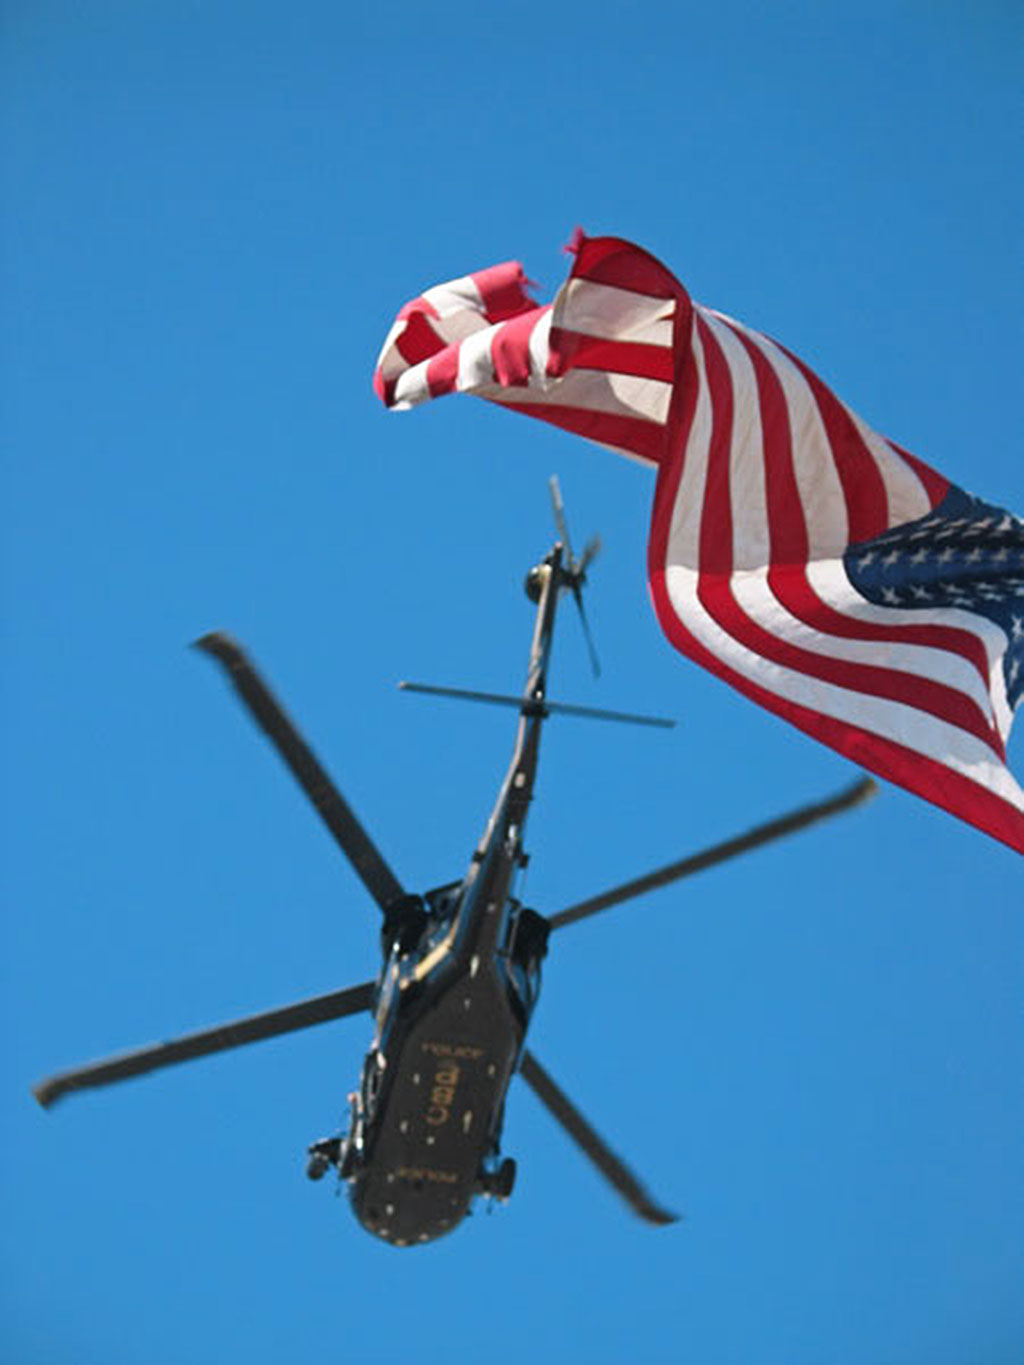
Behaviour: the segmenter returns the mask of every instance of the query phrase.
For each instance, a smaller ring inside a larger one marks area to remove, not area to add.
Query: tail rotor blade
[[[370,981],[353,987],[312,998],[275,1010],[243,1018],[206,1030],[116,1056],[49,1077],[35,1086],[33,1092],[41,1106],[48,1107],[67,1094],[77,1090],[104,1086],[158,1069],[365,1011],[371,1008],[375,998],[376,982]]]
[[[595,534],[584,548],[578,566],[578,573],[582,579],[587,569],[600,552],[602,543],[599,535]]]
[[[556,475],[551,475],[549,481],[554,518],[558,535],[565,549],[571,569],[574,563],[571,544],[559,481]]]
[[[218,661],[252,716],[273,744],[319,813],[325,825],[382,911],[405,891],[359,820],[243,650],[231,637],[221,631],[204,635],[194,645]]]
[[[577,607],[594,677],[600,677],[600,664],[583,605],[582,590],[587,568],[599,552],[601,547],[600,537],[596,535],[589,540],[578,562],[574,557],[558,476],[552,475],[549,481],[552,504],[557,531],[566,554],[567,563],[563,575],[563,585],[571,589]]]
[[[598,1171],[628,1203],[633,1212],[649,1223],[661,1226],[677,1221],[679,1216],[659,1205],[627,1166],[609,1147],[531,1053],[525,1050],[520,1067],[520,1074],[542,1103]]]
[[[578,610],[583,633],[587,647],[593,673],[595,678],[600,677],[600,663],[593,640],[583,603],[583,601],[579,579],[573,586],[573,594]]]
[[[701,871],[859,805],[877,793],[877,786],[871,778],[865,777],[831,797],[805,806],[735,837],[571,906],[549,918],[552,928],[560,928]]]

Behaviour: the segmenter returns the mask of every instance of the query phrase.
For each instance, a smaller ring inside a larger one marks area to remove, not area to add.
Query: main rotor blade
[[[877,793],[877,786],[871,778],[864,777],[830,798],[800,808],[738,836],[573,905],[549,918],[551,928],[560,928],[720,863],[859,805]]]
[[[526,714],[542,713],[561,714],[585,718],[608,720],[661,728],[674,728],[676,721],[669,719],[550,701],[546,699],[533,701],[520,696],[438,686],[401,680],[398,684],[399,690],[434,696],[513,707]]]
[[[214,657],[224,668],[250,713],[274,745],[318,811],[325,824],[382,911],[405,891],[363,826],[241,647],[227,634],[215,631],[195,641],[195,647]]]
[[[359,985],[312,998],[283,1008],[235,1020],[210,1029],[122,1054],[46,1078],[32,1089],[40,1105],[47,1108],[70,1092],[107,1085],[168,1066],[362,1012],[372,1008],[377,983],[370,981]]]
[[[532,1054],[525,1050],[520,1067],[520,1074],[548,1110],[603,1176],[627,1202],[637,1215],[654,1225],[666,1225],[679,1220],[678,1215],[658,1205],[627,1166],[616,1156]]]

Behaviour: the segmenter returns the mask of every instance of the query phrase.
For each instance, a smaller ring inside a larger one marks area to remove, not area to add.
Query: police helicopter
[[[659,1226],[676,1220],[606,1143],[524,1043],[536,1002],[550,933],[855,806],[872,793],[875,784],[865,778],[836,794],[545,917],[513,895],[515,874],[525,865],[524,830],[535,783],[542,724],[553,713],[667,726],[672,721],[553,702],[547,698],[547,676],[557,605],[566,591],[576,600],[595,672],[598,665],[583,610],[582,589],[600,542],[592,540],[577,559],[573,554],[557,479],[551,483],[558,538],[545,558],[528,572],[524,586],[536,612],[525,685],[520,697],[403,683],[408,690],[510,706],[520,712],[512,757],[489,819],[462,878],[419,894],[407,891],[241,647],[224,633],[206,634],[195,645],[221,664],[247,709],[283,758],[381,911],[382,968],[377,979],[54,1075],[35,1086],[34,1095],[45,1108],[73,1091],[105,1085],[178,1063],[351,1015],[371,1012],[376,1025],[357,1091],[352,1092],[348,1132],[316,1141],[308,1149],[307,1174],[317,1180],[333,1168],[348,1185],[353,1211],[365,1229],[396,1247],[426,1243],[455,1229],[479,1195],[504,1202],[512,1193],[517,1166],[499,1149],[506,1098],[513,1076],[520,1076],[583,1153],[640,1217]]]

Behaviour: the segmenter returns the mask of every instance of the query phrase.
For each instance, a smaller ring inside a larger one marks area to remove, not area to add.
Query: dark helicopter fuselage
[[[528,589],[537,602],[537,616],[513,757],[493,812],[462,882],[416,897],[406,897],[386,917],[383,931],[387,955],[379,984],[375,1036],[367,1057],[348,1136],[340,1146],[338,1167],[349,1180],[353,1208],[365,1228],[394,1245],[427,1242],[450,1231],[466,1216],[475,1194],[509,1194],[514,1166],[496,1167],[506,1092],[517,1066],[540,985],[540,964],[546,950],[547,922],[512,896],[515,874],[526,863],[522,838],[536,776],[546,673],[560,583],[561,547],[556,548],[528,579]]]
[[[297,781],[381,912],[383,965],[377,978],[52,1074],[32,1088],[45,1109],[65,1096],[346,1017],[373,1013],[376,1029],[351,1106],[349,1132],[316,1141],[308,1148],[308,1175],[318,1180],[333,1167],[347,1183],[356,1217],[368,1231],[395,1246],[427,1243],[455,1229],[479,1195],[506,1199],[512,1191],[516,1163],[499,1155],[507,1089],[517,1073],[601,1177],[650,1225],[666,1226],[677,1216],[652,1196],[525,1044],[550,933],[858,805],[875,790],[871,779],[557,911],[548,920],[522,904],[515,894],[517,875],[527,862],[522,839],[535,783],[542,723],[551,712],[653,725],[672,724],[650,717],[552,702],[546,697],[546,677],[559,595],[569,589],[575,598],[596,673],[597,665],[580,595],[599,542],[594,537],[577,562],[571,551],[557,480],[550,482],[560,540],[527,578],[527,594],[537,604],[526,685],[515,697],[419,684],[401,684],[411,690],[513,706],[520,713],[512,759],[489,820],[462,879],[419,895],[409,894],[244,650],[225,632],[211,632],[194,643],[223,667],[239,697]]]

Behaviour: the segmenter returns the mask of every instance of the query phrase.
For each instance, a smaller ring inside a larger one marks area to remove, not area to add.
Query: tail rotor
[[[596,534],[587,542],[578,561],[573,552],[558,476],[552,475],[549,481],[553,513],[557,531],[565,552],[566,563],[562,571],[565,584],[571,591],[577,606],[594,676],[600,677],[600,664],[583,605],[582,588],[586,581],[586,571],[601,549],[601,538]]]

